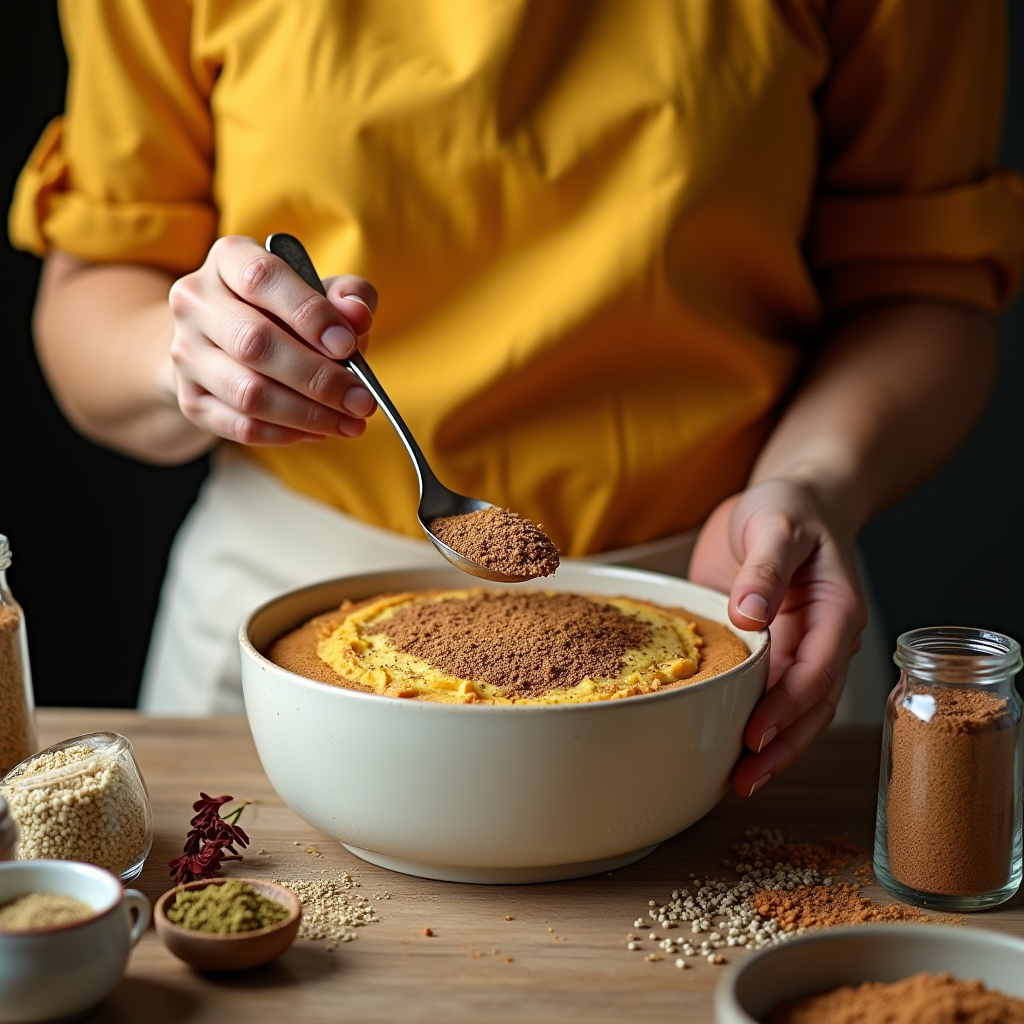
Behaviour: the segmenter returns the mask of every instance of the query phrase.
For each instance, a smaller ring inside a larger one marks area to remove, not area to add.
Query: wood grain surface
[[[136,885],[153,901],[172,884],[166,863],[180,852],[199,790],[251,800],[240,821],[253,841],[242,862],[225,865],[226,875],[289,879],[317,879],[349,871],[381,919],[358,930],[358,938],[327,952],[323,941],[300,940],[273,965],[237,975],[200,975],[170,955],[151,928],[134,951],[124,980],[112,996],[85,1019],[90,1024],[171,1024],[175,1022],[454,1022],[712,1022],[714,988],[726,969],[691,956],[689,970],[675,969],[673,957],[650,963],[643,956],[658,949],[643,930],[642,951],[627,951],[626,938],[636,918],[696,874],[732,874],[723,864],[746,826],[780,828],[808,841],[843,832],[869,850],[875,809],[879,740],[876,730],[831,728],[791,771],[745,802],[730,794],[712,813],[638,863],[608,875],[541,885],[496,887],[433,882],[391,872],[365,863],[290,812],[268,785],[243,719],[173,720],[144,717],[136,712],[46,709],[37,714],[43,745],[95,729],[115,729],[131,738],[154,806],[154,848]],[[1024,936],[1024,892],[1005,906],[970,918],[970,924]],[[637,764],[658,756],[654,747],[636,752]],[[751,954],[725,949],[729,962]]]

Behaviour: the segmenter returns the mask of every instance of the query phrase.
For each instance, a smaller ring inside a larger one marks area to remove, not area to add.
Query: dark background
[[[133,706],[167,554],[175,529],[192,502],[206,470],[205,460],[173,469],[146,466],[91,445],[69,428],[50,396],[37,365],[30,338],[30,321],[40,261],[12,250],[4,237],[0,244],[5,328],[0,355],[0,531],[10,538],[14,562],[7,579],[26,613],[37,702],[42,705]],[[891,646],[900,632],[917,626],[956,623],[994,628],[1024,641],[1024,303],[1019,299],[1000,323],[1001,366],[990,406],[974,434],[945,469],[918,492],[874,521],[863,534],[862,545]],[[7,209],[17,174],[48,119],[62,110],[67,69],[54,4],[37,1],[0,7],[6,123],[0,179],[0,200]],[[1024,3],[1010,3],[1011,55],[1001,160],[1024,169]]]

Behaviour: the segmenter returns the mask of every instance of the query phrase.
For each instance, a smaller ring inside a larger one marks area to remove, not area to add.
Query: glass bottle
[[[11,564],[11,554],[7,538],[0,534],[0,776],[35,750],[37,745],[34,717],[34,706],[24,613],[10,591],[6,577],[6,570]]]
[[[906,632],[898,638],[894,660],[901,670],[900,680],[888,699],[884,723],[874,850],[874,872],[882,885],[905,903],[947,911],[970,911],[998,905],[1014,895],[1022,878],[1022,780],[1024,773],[1022,705],[1013,683],[1022,666],[1021,649],[1017,641],[996,632],[966,627],[930,627]]]

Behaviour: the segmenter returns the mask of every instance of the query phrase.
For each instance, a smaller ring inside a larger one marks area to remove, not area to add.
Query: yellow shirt
[[[92,261],[141,261],[181,274],[197,267],[217,235],[292,232],[303,240],[321,274],[363,274],[380,290],[369,358],[444,483],[539,521],[566,555],[648,541],[693,526],[743,482],[811,342],[827,318],[890,296],[931,297],[995,312],[1008,303],[1024,264],[1024,183],[992,165],[1000,121],[1005,13],[994,0],[559,0],[375,0],[371,4],[315,0],[64,0],[61,12],[71,71],[66,115],[48,127],[19,181],[10,221],[14,244],[42,253],[51,245]],[[377,414],[362,438],[250,452],[291,487],[372,522],[416,536],[414,471],[385,418]]]

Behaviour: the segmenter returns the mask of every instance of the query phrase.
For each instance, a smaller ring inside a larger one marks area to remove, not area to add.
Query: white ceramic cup
[[[60,893],[76,898],[94,908],[94,915],[80,922],[56,927],[20,932],[0,932],[0,1020],[8,1024],[23,1024],[64,1018],[87,1010],[109,994],[122,977],[130,951],[147,928],[150,918],[149,900],[137,890],[124,890],[119,880],[108,871],[86,863],[61,860],[11,861],[0,865],[0,906],[28,893]]]

